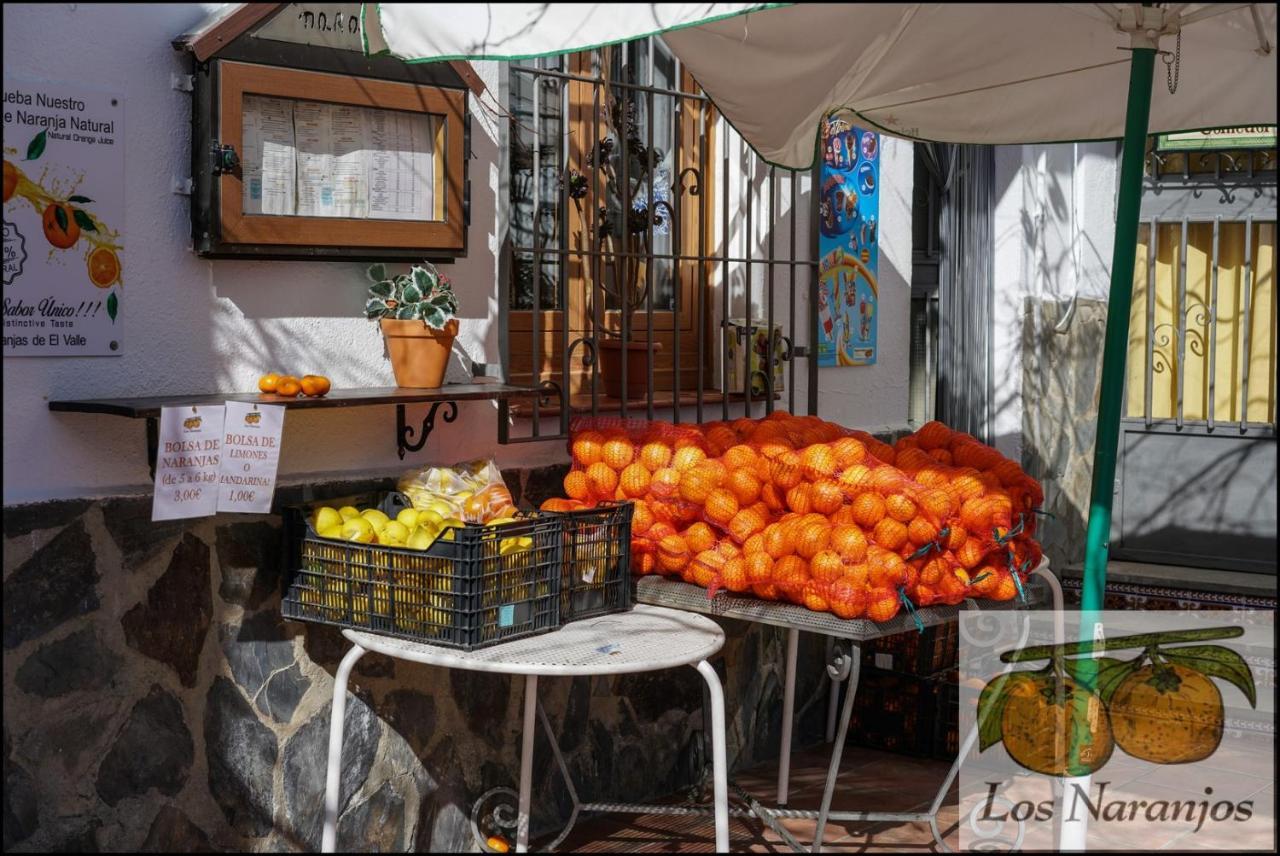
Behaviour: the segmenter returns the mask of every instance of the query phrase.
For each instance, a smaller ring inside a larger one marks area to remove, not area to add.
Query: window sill
[[[1107,566],[1107,583],[1120,583],[1221,593],[1274,598],[1277,593],[1277,580],[1274,574],[1241,572],[1136,562],[1110,561]],[[1082,579],[1083,565],[1072,564],[1059,574],[1062,579]]]

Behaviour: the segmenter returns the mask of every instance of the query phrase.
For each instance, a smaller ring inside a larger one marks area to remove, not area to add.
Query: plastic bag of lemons
[[[495,462],[481,459],[449,466],[428,466],[420,470],[407,472],[398,482],[398,489],[407,496],[418,511],[433,511],[444,519],[459,519],[465,522],[487,524],[517,516],[514,501]]]

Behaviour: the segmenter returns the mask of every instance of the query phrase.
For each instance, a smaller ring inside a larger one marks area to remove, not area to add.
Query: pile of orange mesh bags
[[[845,618],[866,617],[882,623],[902,610],[978,597],[1005,601],[1021,595],[1026,574],[1040,562],[1041,550],[1034,538],[1036,513],[1043,500],[1042,488],[1013,461],[969,435],[932,421],[890,447],[870,435],[812,417],[776,412],[765,418],[687,425],[609,418],[579,419],[570,434],[573,466],[563,482],[567,498],[548,499],[543,510],[571,510],[619,500],[635,501],[631,543],[633,573],[673,576],[715,592],[722,589],[798,604]]]

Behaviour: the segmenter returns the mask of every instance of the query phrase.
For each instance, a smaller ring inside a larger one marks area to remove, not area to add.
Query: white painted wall
[[[190,173],[190,96],[171,88],[170,75],[188,72],[188,60],[169,45],[219,4],[4,4],[4,74],[29,80],[72,82],[123,93],[125,100],[125,167],[126,189],[122,356],[92,358],[4,358],[3,503],[149,492],[143,421],[100,415],[49,413],[49,399],[195,394],[254,389],[257,377],[266,370],[327,374],[338,388],[394,385],[378,328],[362,318],[363,264],[201,260],[190,251],[189,199],[172,193],[173,181]],[[822,369],[820,414],[829,419],[868,429],[906,423],[910,246],[911,146],[886,140],[883,175],[880,331],[881,353],[876,367]],[[459,346],[475,360],[498,363],[500,322],[496,276],[498,173],[497,118],[473,100],[472,220],[469,257],[448,268],[462,304]],[[282,484],[397,473],[409,465],[395,456],[393,407],[289,414],[279,474]],[[448,461],[493,454],[504,468],[565,460],[564,444],[556,441],[498,447],[495,404],[461,404],[458,422],[440,425],[415,461]],[[475,64],[494,94],[503,68],[495,63]],[[800,195],[798,238],[807,242],[808,196]],[[797,373],[798,404],[806,382],[801,368]]]
[[[1040,330],[1040,316],[1034,309],[1042,300],[1070,301],[1073,297],[1106,299],[1114,240],[1116,148],[1112,142],[1040,146],[1006,146],[996,149],[996,208],[994,214],[994,313],[995,417],[994,432],[999,450],[1015,459],[1021,458],[1023,413],[1021,392],[1023,363],[1022,330],[1028,310],[1035,329]],[[1027,310],[1027,298],[1032,299],[1033,309]]]

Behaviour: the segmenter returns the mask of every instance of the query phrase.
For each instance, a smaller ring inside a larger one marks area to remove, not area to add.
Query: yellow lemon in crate
[[[435,527],[437,531],[444,523],[446,516],[441,514],[439,511],[431,509],[418,510],[416,522],[418,526],[428,526]]]
[[[453,518],[444,520],[442,527],[442,533],[440,537],[447,541],[452,541],[456,538],[451,530],[457,528],[463,528],[466,526],[465,522],[459,519]]]
[[[366,518],[357,516],[349,519],[342,525],[341,535],[344,540],[362,543],[370,543],[374,540],[375,534],[373,526]]]
[[[406,542],[411,532],[411,528],[397,519],[387,522],[379,532],[379,543],[388,544],[393,541],[399,542],[399,546],[403,546]]]
[[[361,516],[371,523],[375,532],[381,532],[390,520],[389,516],[380,510],[375,508],[370,508],[360,512]]]
[[[356,517],[360,516],[359,510],[352,506],[342,506],[338,511],[341,517],[344,521]]]
[[[343,540],[343,531],[342,524],[338,524],[322,528],[317,528],[317,534],[322,538],[337,540]]]
[[[331,507],[322,507],[316,511],[312,521],[314,527],[318,532],[323,529],[327,529],[336,526],[340,527],[344,519],[338,510]]]
[[[415,550],[425,550],[429,548],[434,541],[436,536],[436,532],[423,526],[417,526],[410,534],[406,542],[406,546]]]
[[[412,531],[418,520],[419,512],[416,508],[406,508],[399,511],[396,516],[395,521],[405,526],[408,530]]]

